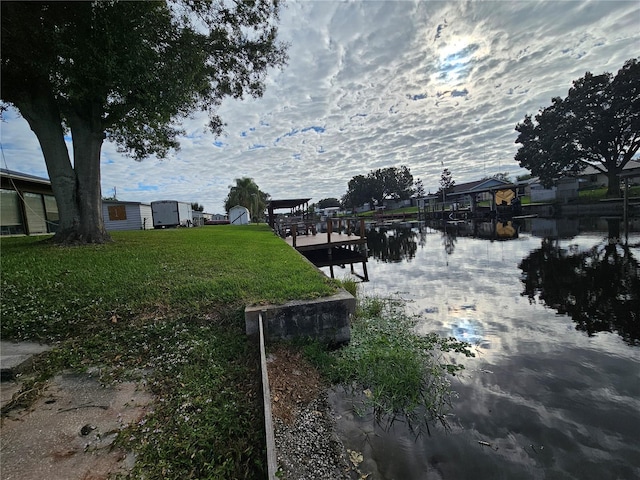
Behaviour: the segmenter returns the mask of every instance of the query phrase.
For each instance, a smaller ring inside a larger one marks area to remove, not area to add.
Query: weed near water
[[[447,428],[445,417],[454,395],[448,378],[464,368],[462,364],[446,358],[450,354],[473,356],[467,343],[433,334],[421,335],[414,331],[419,318],[406,313],[404,302],[397,299],[365,298],[359,300],[358,314],[352,323],[350,344],[333,352],[316,343],[305,346],[304,351],[311,360],[333,383],[344,385],[353,395],[355,410],[361,413],[373,412],[378,422],[389,425],[401,418],[418,434],[429,430],[429,423],[437,421]]]

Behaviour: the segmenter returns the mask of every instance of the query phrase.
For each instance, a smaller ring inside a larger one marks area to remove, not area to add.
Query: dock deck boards
[[[330,242],[328,242],[327,235],[326,233],[319,233],[315,235],[300,235],[296,237],[296,243],[295,247],[298,251],[313,250],[334,247],[362,244],[366,243],[366,237],[362,237],[357,235],[351,235],[335,233],[332,233],[330,237]],[[286,237],[284,240],[291,246],[293,246],[293,237]]]

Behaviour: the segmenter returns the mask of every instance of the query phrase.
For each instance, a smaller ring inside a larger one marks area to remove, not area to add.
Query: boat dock
[[[307,206],[310,199],[306,198],[299,199],[271,200],[268,204],[268,221],[273,231],[309,260],[317,267],[329,267],[331,278],[335,278],[334,273],[334,267],[338,266],[344,268],[350,264],[351,273],[364,281],[368,281],[365,220],[361,218],[333,217],[312,217]],[[290,209],[289,214],[278,215],[274,212],[280,209]],[[362,274],[355,273],[354,264],[362,264]]]
[[[366,245],[367,240],[365,232],[364,219],[337,219],[333,218],[319,224],[297,223],[291,224],[288,230],[289,234],[284,237],[285,241],[318,267],[329,267],[331,278],[335,278],[334,266],[344,268],[349,264],[351,273],[364,281],[368,281]],[[353,265],[362,263],[362,274],[357,274]],[[355,234],[354,222],[360,223],[359,228]]]

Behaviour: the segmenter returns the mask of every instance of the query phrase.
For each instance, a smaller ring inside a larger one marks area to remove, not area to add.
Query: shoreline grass
[[[131,478],[264,478],[264,437],[257,353],[244,334],[243,306],[325,296],[336,291],[336,283],[326,278],[263,225],[251,225],[111,233],[115,242],[100,246],[58,247],[42,241],[42,237],[0,238],[2,268],[1,329],[2,340],[34,340],[55,345],[54,349],[34,362],[33,370],[23,385],[23,392],[34,390],[53,375],[67,368],[79,371],[98,366],[104,382],[144,377],[157,399],[153,414],[119,434],[118,444],[136,452],[137,460]]]
[[[380,426],[390,428],[396,420],[404,421],[417,436],[430,432],[430,423],[437,422],[447,429],[446,415],[452,407],[452,399],[455,395],[448,378],[464,370],[464,365],[458,362],[461,357],[475,357],[469,344],[451,337],[447,338],[434,334],[423,335],[415,332],[419,317],[407,313],[404,301],[396,298],[364,297],[358,299],[358,308],[351,327],[351,342],[340,350],[330,350],[315,341],[301,345],[306,356],[332,385],[341,385],[353,400],[354,411],[362,415],[371,412]]]

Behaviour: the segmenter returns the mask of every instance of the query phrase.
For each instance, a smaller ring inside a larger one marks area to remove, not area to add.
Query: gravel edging
[[[298,407],[293,424],[287,424],[278,418],[274,418],[275,442],[277,451],[278,473],[279,478],[290,480],[310,480],[325,479],[348,480],[352,479],[352,468],[346,458],[344,446],[335,431],[335,418],[328,402],[326,390],[317,398],[306,405]]]

